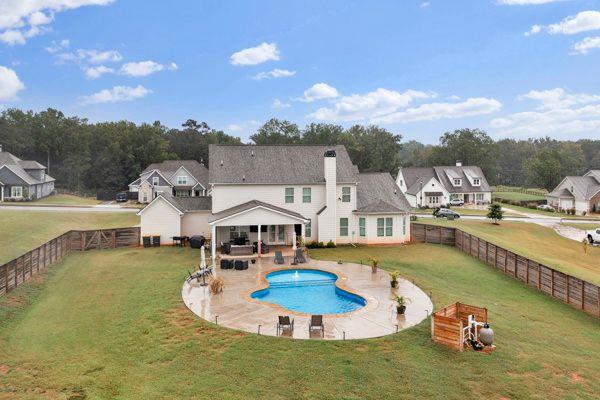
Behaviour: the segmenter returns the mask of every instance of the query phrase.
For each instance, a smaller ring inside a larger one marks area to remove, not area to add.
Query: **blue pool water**
[[[335,282],[338,277],[334,274],[318,270],[289,270],[273,272],[265,275],[270,287],[252,293],[251,297],[266,302],[277,304],[289,310],[313,314],[337,314],[350,312],[364,307],[366,303],[365,299],[359,296],[345,291],[336,287]]]

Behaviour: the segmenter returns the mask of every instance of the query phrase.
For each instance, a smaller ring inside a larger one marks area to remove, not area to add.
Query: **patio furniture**
[[[269,252],[269,246],[267,245],[263,242],[261,245],[261,254],[265,254]],[[253,242],[253,251],[254,253],[258,253],[258,242]]]
[[[180,236],[173,236],[172,238],[173,246],[184,247],[185,238]]]
[[[306,263],[306,258],[304,257],[302,249],[296,249],[295,254],[295,258],[297,262],[302,263]]]
[[[232,260],[222,259],[220,261],[220,268],[223,269],[232,269],[233,267],[233,262]]]
[[[253,253],[253,246],[251,245],[235,245],[235,244],[230,246],[230,252],[229,254],[233,256],[241,256],[250,255],[250,257]]]
[[[152,246],[155,247],[160,247],[161,243],[161,236],[152,236]]]
[[[323,316],[321,315],[312,315],[309,327],[309,335],[314,330],[320,330],[322,334],[323,338],[324,337],[324,333]]]
[[[151,247],[151,236],[143,236],[143,247],[146,248]]]
[[[221,254],[230,254],[231,245],[228,243],[221,243]]]
[[[294,320],[292,319],[288,316],[278,316],[277,331],[277,335],[279,335],[281,331],[288,330],[293,333],[294,325]]]
[[[247,270],[248,268],[248,261],[246,260],[235,260],[234,262],[234,266],[235,270]]]
[[[189,237],[190,247],[193,248],[200,248],[204,245],[206,248],[206,241],[203,235],[195,235],[190,238]]]
[[[238,238],[234,238],[233,243],[235,245],[246,245],[247,239],[246,237],[236,237]]]
[[[282,264],[284,263],[284,259],[281,251],[276,251],[275,254],[274,260],[275,264]]]

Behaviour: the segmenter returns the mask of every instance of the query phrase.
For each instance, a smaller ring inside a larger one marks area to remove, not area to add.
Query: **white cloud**
[[[600,95],[584,94],[583,93],[577,94],[567,94],[563,88],[555,88],[554,89],[538,91],[537,90],[533,90],[527,93],[518,96],[518,100],[533,100],[539,103],[537,109],[541,110],[561,108],[567,108],[578,104],[582,104],[600,102]]]
[[[243,128],[241,125],[237,124],[230,124],[226,127],[227,131],[234,132],[239,132],[243,130]]]
[[[564,0],[499,0],[499,4],[510,5],[537,5],[551,3],[561,1],[566,1]]]
[[[422,2],[420,5],[420,8],[426,8],[430,6],[430,2],[428,1],[424,1],[426,2]]]
[[[287,108],[291,107],[291,104],[280,101],[282,100],[276,99],[273,101],[272,108],[276,109]]]
[[[78,49],[73,52],[65,52],[56,54],[56,58],[59,63],[72,62],[79,62],[93,64],[100,64],[110,62],[118,62],[123,59],[122,55],[118,51],[114,50],[101,51],[95,50]]]
[[[88,79],[95,79],[99,78],[103,75],[105,74],[114,73],[114,69],[112,68],[107,67],[103,65],[98,66],[90,67],[84,69],[85,74]]]
[[[388,123],[401,123],[421,121],[427,121],[443,119],[453,119],[493,113],[501,109],[502,105],[497,99],[481,97],[479,98],[469,98],[462,102],[441,102],[425,104],[415,107],[385,115],[374,119],[373,122]]]
[[[311,102],[322,99],[335,98],[339,96],[338,90],[328,84],[322,83],[317,83],[305,91],[303,97],[298,99],[298,100],[306,102]]]
[[[296,71],[292,71],[284,69],[277,69],[277,68],[270,71],[264,71],[259,73],[254,76],[253,75],[253,79],[260,80],[266,79],[270,79],[286,77],[294,76],[296,73]]]
[[[490,123],[490,127],[495,130],[498,135],[509,136],[520,136],[525,137],[550,135],[565,138],[570,138],[574,135],[585,134],[596,136],[600,128],[600,95],[590,94],[568,94],[562,89],[558,88],[544,91],[532,91],[519,97],[519,99],[532,99],[539,103],[535,110],[515,113],[499,118],[493,119]]]
[[[258,125],[258,121],[254,120],[250,120],[240,123],[235,124],[237,123],[230,124],[226,126],[226,131],[240,133],[238,132],[246,131]]]
[[[124,64],[121,68],[119,72],[120,74],[129,76],[136,77],[146,76],[163,70],[164,66],[160,64],[153,61],[143,61],[141,62],[132,62]]]
[[[146,96],[152,93],[152,91],[140,85],[136,87],[120,86],[116,86],[111,89],[105,89],[83,98],[83,104],[110,103],[132,101]]]
[[[530,31],[526,35],[536,34],[542,31],[542,29],[546,30],[549,34],[559,34],[570,35],[588,31],[599,30],[600,28],[600,11],[588,10],[590,11],[583,11],[574,16],[569,16],[565,18],[560,22],[546,26],[537,25],[533,25]]]
[[[233,65],[238,66],[257,65],[272,60],[276,61],[280,59],[279,52],[276,43],[268,43],[264,42],[255,47],[244,49],[234,53],[230,57],[230,63]]]
[[[9,68],[0,65],[0,101],[10,101],[16,99],[18,92],[26,88],[17,75],[15,71]]]
[[[573,49],[574,53],[581,54],[588,54],[589,51],[593,49],[600,48],[600,35],[595,37],[587,37],[580,41],[574,44]]]
[[[69,39],[64,39],[59,42],[54,41],[52,41],[50,46],[45,47],[45,50],[50,53],[53,54],[63,50],[69,47],[70,43]]]
[[[377,90],[364,94],[355,94],[334,100],[331,107],[323,107],[308,116],[319,120],[336,121],[351,121],[374,120],[399,110],[408,106],[415,100],[435,97],[436,94],[413,90],[408,90],[402,93],[388,89],[378,88]]]
[[[52,22],[56,13],[85,6],[100,5],[106,5],[111,3],[115,0],[2,0],[0,3],[0,39],[9,45],[24,44],[28,38],[35,36],[48,30],[38,28]]]

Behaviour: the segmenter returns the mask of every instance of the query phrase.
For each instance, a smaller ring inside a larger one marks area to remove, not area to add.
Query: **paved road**
[[[4,205],[0,205],[0,210],[17,210],[30,211],[75,212],[130,212],[137,212],[140,210],[136,208],[127,208],[116,205],[106,205],[84,206],[49,206],[36,205],[38,206],[30,205],[25,206],[11,205],[10,206]]]

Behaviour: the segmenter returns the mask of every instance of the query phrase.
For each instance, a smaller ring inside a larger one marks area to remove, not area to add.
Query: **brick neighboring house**
[[[22,160],[10,153],[3,150],[0,144],[0,202],[9,201],[19,201],[28,199],[32,200],[42,198],[53,194],[55,179],[46,173],[46,167],[36,161],[30,160]]]
[[[582,176],[567,176],[561,182],[552,192],[547,195],[547,203],[559,210],[568,210],[575,209],[576,214],[580,215],[585,213],[596,212],[600,212],[600,170],[592,170]]]

